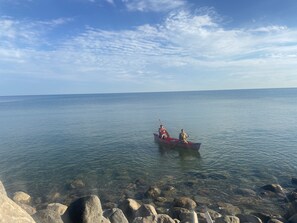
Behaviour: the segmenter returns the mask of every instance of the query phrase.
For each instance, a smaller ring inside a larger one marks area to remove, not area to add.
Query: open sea
[[[291,183],[291,177],[297,177],[297,89],[265,89],[261,90],[240,90],[150,93],[29,96],[0,96],[0,178],[9,194],[21,190],[44,202],[51,199],[52,194],[66,200],[63,196],[79,196],[84,193],[97,193],[103,202],[116,202],[124,196],[140,198],[142,193],[151,185],[159,186],[172,185],[177,189],[177,195],[204,198],[209,204],[221,201],[235,205],[245,212],[253,210],[273,211],[277,213],[284,211],[277,199],[259,198],[259,188],[267,184],[277,183],[288,189],[295,187]],[[190,141],[203,143],[199,152],[184,150],[163,148],[154,142],[153,133],[157,131],[161,121],[165,126],[170,134],[177,137],[180,130],[183,127],[190,136]],[[83,180],[85,186],[83,190],[70,190],[68,186],[75,179]],[[254,198],[246,197],[238,191],[253,191],[257,194]]]

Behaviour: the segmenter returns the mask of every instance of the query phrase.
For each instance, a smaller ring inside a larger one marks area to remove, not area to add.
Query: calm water
[[[140,180],[147,185],[174,185],[178,190],[180,195],[195,195],[207,197],[214,202],[221,200],[239,205],[248,210],[249,205],[243,201],[239,201],[236,191],[239,188],[256,190],[267,183],[279,183],[285,187],[290,187],[291,177],[297,177],[297,89],[276,89],[272,90],[244,90],[165,93],[113,94],[39,96],[0,97],[0,177],[9,192],[23,190],[36,197],[41,197],[56,192],[65,193],[65,186],[74,179],[83,179],[87,189],[96,192],[107,200],[120,199],[131,183]],[[192,141],[202,142],[200,153],[161,149],[153,140],[153,134],[160,124],[159,118],[172,135],[178,135],[180,129],[184,128],[189,134]],[[266,200],[268,208],[277,209],[277,204]]]

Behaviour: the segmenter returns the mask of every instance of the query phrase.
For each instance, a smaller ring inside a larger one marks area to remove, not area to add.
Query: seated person
[[[158,131],[159,133],[159,138],[164,139],[169,138],[169,134],[166,129],[163,125],[160,125],[160,127]]]
[[[187,133],[182,129],[181,130],[181,131],[179,135],[179,140],[184,143],[188,143],[187,139],[188,137]]]

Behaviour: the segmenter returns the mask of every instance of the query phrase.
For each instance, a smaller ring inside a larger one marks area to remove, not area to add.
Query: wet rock
[[[76,179],[72,181],[69,185],[70,189],[77,189],[85,187],[85,183],[80,179]]]
[[[186,197],[182,197],[174,199],[174,203],[173,206],[176,207],[180,207],[185,208],[190,210],[194,210],[195,209],[197,205],[195,201],[190,198]]]
[[[163,214],[158,214],[158,215],[143,217],[145,218],[141,217],[138,217],[134,219],[133,223],[175,223],[175,222],[170,216]]]
[[[60,215],[56,212],[52,210],[46,209],[45,209],[37,212],[33,217],[36,221],[36,222],[41,223],[63,223],[63,222]]]
[[[219,208],[220,209],[222,214],[229,215],[236,215],[241,213],[241,210],[237,207],[231,204],[222,202],[218,202]]]
[[[279,184],[267,184],[269,185],[262,186],[261,189],[269,191],[276,193],[283,193],[284,190],[283,189]]]
[[[277,219],[271,219],[266,223],[284,223],[284,222]]]
[[[174,218],[181,220],[182,216],[186,215],[187,214],[191,212],[188,209],[179,207],[174,207],[170,209],[170,215],[173,219]]]
[[[242,195],[243,196],[248,196],[253,197],[257,195],[255,191],[251,189],[243,188],[239,188],[234,191],[238,194]]]
[[[31,198],[30,195],[27,194],[27,193],[20,191],[19,192],[15,192],[13,196],[13,200],[18,203],[21,203],[26,204],[30,203]]]
[[[47,209],[50,210],[51,210],[59,214],[59,215],[63,215],[67,209],[68,207],[65,205],[58,203],[51,203],[47,205]]]
[[[218,223],[240,223],[240,222],[239,218],[235,216],[231,216],[227,215],[228,216],[224,216],[216,219],[215,222]]]
[[[187,223],[185,222],[194,223],[198,223],[198,217],[195,211],[188,211],[190,212],[181,213],[179,220],[182,222]]]
[[[290,192],[287,196],[288,200],[292,202],[293,201],[297,200],[297,192],[293,191],[294,192]]]
[[[108,219],[112,223],[129,223],[127,219],[121,209],[117,208],[113,208],[113,209],[108,210],[103,213],[104,217]]]
[[[127,218],[129,222],[132,222],[135,216],[136,211],[140,208],[141,205],[136,201],[132,199],[125,199],[124,201],[119,204],[119,207],[123,212]]]
[[[161,191],[158,187],[154,187],[152,186],[146,191],[145,195],[146,197],[154,199],[160,196],[161,195]]]
[[[210,203],[211,205],[211,200],[209,198],[202,196],[196,196],[195,195],[194,200],[198,205],[202,205],[200,204],[204,205],[209,206]]]
[[[5,195],[4,193],[0,193],[0,222],[3,223],[35,223],[35,222],[31,216],[23,209],[12,200]]]
[[[297,213],[295,214],[289,218],[288,223],[297,223]]]
[[[2,182],[0,180],[0,194],[2,194],[6,196],[7,196],[7,194],[4,186]]]
[[[271,215],[263,213],[253,212],[255,213],[251,213],[251,215],[253,215],[261,219],[263,223],[264,222],[268,222],[272,217]]]
[[[297,185],[297,178],[292,178],[291,181],[291,183]]]
[[[253,215],[249,215],[239,214],[235,216],[238,217],[240,219],[240,223],[262,223],[262,220],[259,218]]]
[[[17,203],[21,208],[25,210],[28,214],[32,216],[33,215],[36,213],[36,208],[33,207],[27,204],[19,203]]]
[[[103,213],[100,200],[99,199],[96,195],[92,195],[90,196],[82,197],[71,203],[62,217],[64,223],[82,223],[109,222],[108,220],[103,217]]]
[[[145,217],[155,215],[157,215],[157,213],[154,207],[154,206],[147,204],[143,204],[135,213],[135,217]]]
[[[215,220],[214,219],[222,217],[223,216],[219,213],[211,209],[207,209],[208,212],[211,218],[211,219]],[[204,219],[206,219],[205,213],[203,212],[204,213],[199,213],[199,217],[200,216]]]

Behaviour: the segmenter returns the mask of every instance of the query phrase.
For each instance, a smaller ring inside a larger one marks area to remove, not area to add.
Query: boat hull
[[[196,143],[190,142],[186,143],[182,142],[178,139],[174,138],[170,138],[164,139],[159,138],[158,134],[154,133],[154,138],[155,142],[156,142],[162,145],[172,148],[179,148],[190,149],[198,151],[200,149],[201,143]]]

